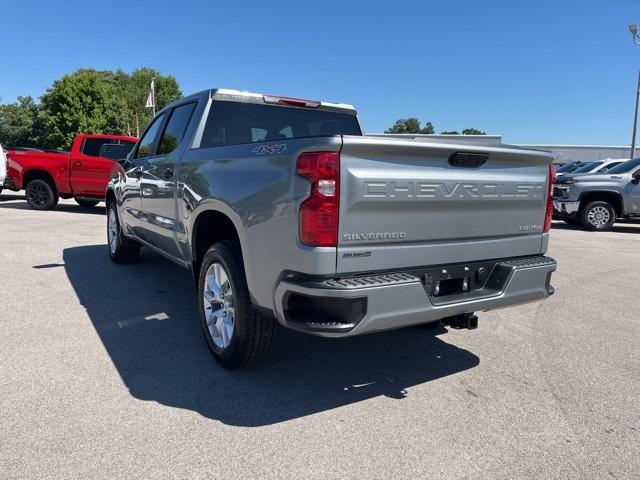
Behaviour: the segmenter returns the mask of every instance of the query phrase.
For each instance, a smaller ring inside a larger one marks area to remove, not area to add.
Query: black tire
[[[609,203],[605,201],[594,201],[582,206],[579,212],[579,220],[581,225],[586,229],[592,231],[604,231],[610,229],[616,220],[616,212],[614,207]]]
[[[75,198],[74,199],[79,206],[87,208],[95,207],[99,202],[99,200],[92,200]]]
[[[140,245],[122,234],[122,230],[120,224],[115,202],[111,202],[107,211],[107,245],[110,257],[113,262],[119,264],[133,263],[139,258]],[[115,225],[110,224],[114,221]],[[112,238],[114,243],[112,245]]]
[[[51,210],[57,205],[59,198],[57,193],[52,185],[44,179],[34,179],[28,183],[25,189],[25,196],[28,204],[32,209],[41,210]]]
[[[576,226],[580,225],[580,221],[576,220],[578,219],[568,218],[563,218],[563,221],[567,224],[572,226]]]
[[[243,368],[263,362],[274,349],[279,328],[275,318],[262,314],[255,309],[251,302],[238,242],[224,241],[213,244],[205,254],[201,264],[198,286],[198,299],[200,318],[202,328],[208,348],[216,359],[224,368],[231,369]],[[217,346],[207,323],[204,302],[204,296],[206,277],[210,267],[217,263],[223,267],[232,291],[233,307],[234,313],[232,334],[228,344],[224,347]]]

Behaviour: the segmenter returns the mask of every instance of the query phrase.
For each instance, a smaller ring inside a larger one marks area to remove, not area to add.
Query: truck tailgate
[[[539,254],[543,251],[543,237],[548,187],[548,166],[553,159],[549,153],[504,147],[489,147],[380,138],[344,136],[341,154],[341,177],[337,271],[341,273],[444,264]],[[470,161],[480,160],[481,166],[470,166]]]

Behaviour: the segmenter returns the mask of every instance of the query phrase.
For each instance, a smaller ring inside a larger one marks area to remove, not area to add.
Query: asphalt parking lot
[[[608,233],[589,233],[555,222],[549,253],[560,262],[553,282],[557,292],[549,301],[481,314],[477,331],[409,329],[344,340],[327,340],[284,331],[275,354],[264,366],[234,373],[221,369],[209,355],[200,332],[189,273],[146,251],[137,265],[115,266],[108,260],[105,243],[105,217],[100,207],[83,211],[72,201],[62,201],[54,212],[29,211],[22,196],[2,194],[0,202],[0,478],[458,478],[640,478],[640,223],[621,223]]]

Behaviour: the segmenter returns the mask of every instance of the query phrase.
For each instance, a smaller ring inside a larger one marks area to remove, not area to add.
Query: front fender
[[[624,197],[622,192],[616,188],[609,187],[593,186],[595,187],[589,187],[581,189],[580,190],[577,196],[577,200],[580,201],[587,195],[597,193],[613,194],[620,198],[621,202]]]

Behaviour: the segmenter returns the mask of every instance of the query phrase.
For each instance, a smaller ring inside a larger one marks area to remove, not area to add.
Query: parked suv
[[[556,179],[564,175],[571,173],[579,168],[580,168],[587,163],[579,161],[573,161],[575,162],[566,163],[562,165],[557,166],[556,173]]]
[[[549,281],[557,263],[546,255],[551,217],[552,155],[514,147],[461,144],[363,136],[355,110],[349,105],[271,96],[228,90],[208,90],[173,103],[159,112],[125,162],[115,164],[106,192],[108,253],[115,263],[134,262],[142,244],[193,272],[203,333],[211,352],[224,367],[235,368],[262,361],[274,346],[278,325],[325,337],[344,337],[443,320],[454,328],[476,328],[475,312],[543,299],[554,293]]]
[[[579,224],[589,230],[607,230],[614,224],[617,218],[629,218],[640,217],[640,157],[625,162],[609,170],[605,174],[567,175],[556,180],[553,191],[554,217],[565,221],[570,224]]]

